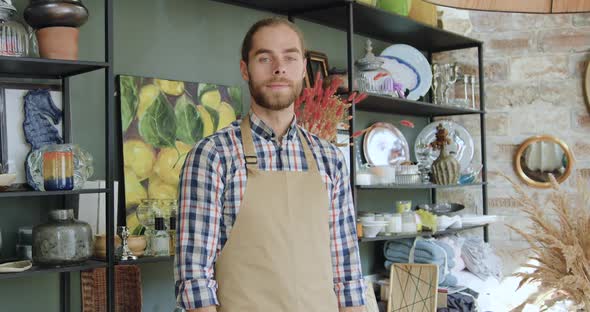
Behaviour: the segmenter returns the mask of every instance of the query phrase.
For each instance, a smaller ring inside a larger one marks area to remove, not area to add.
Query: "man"
[[[181,176],[178,236],[175,277],[178,304],[189,311],[208,312],[352,312],[363,311],[364,295],[350,185],[345,160],[337,148],[296,126],[293,101],[301,93],[306,64],[302,34],[294,25],[285,19],[272,18],[262,20],[253,25],[244,38],[240,68],[243,79],[248,82],[251,95],[251,113],[228,127],[200,141],[187,157]]]

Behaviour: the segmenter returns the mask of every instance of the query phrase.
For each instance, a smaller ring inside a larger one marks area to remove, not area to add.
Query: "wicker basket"
[[[116,265],[115,270],[115,312],[141,312],[142,304],[141,275],[139,267],[132,265]],[[99,268],[88,271],[81,272],[82,306],[82,312],[107,312],[106,297],[106,268]]]

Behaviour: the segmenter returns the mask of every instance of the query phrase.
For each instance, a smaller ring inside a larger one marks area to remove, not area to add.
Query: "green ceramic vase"
[[[457,184],[459,179],[460,167],[459,163],[455,157],[447,152],[445,146],[443,146],[439,156],[432,164],[432,169],[433,179],[436,184],[443,185]]]

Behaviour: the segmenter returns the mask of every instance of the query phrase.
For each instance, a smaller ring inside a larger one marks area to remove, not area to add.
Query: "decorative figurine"
[[[437,127],[436,140],[429,144],[435,149],[440,150],[439,157],[432,163],[432,172],[434,183],[441,185],[445,185],[456,184],[458,181],[460,171],[460,167],[459,163],[455,157],[447,151],[446,146],[452,144],[451,140],[448,136],[448,130],[444,128],[440,123]]]
[[[128,229],[127,226],[119,226],[118,229],[118,233],[122,240],[122,244],[118,248],[116,254],[122,261],[133,260],[137,260],[137,256],[133,255],[133,252],[129,249],[127,240],[130,234]]]

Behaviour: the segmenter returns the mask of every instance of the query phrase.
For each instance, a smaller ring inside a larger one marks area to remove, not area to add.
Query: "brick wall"
[[[579,175],[590,180],[590,114],[585,105],[583,90],[583,73],[590,56],[590,14],[552,15],[539,15],[467,11],[440,8],[442,26],[446,29],[484,41],[484,61],[487,120],[487,152],[489,179],[489,213],[504,216],[505,223],[524,228],[527,223],[517,204],[510,196],[514,193],[510,185],[497,173],[502,172],[515,180],[540,203],[544,203],[548,191],[529,187],[518,181],[511,164],[518,145],[529,136],[547,134],[560,138],[573,150],[576,161],[574,174],[562,185],[565,191],[571,192],[575,190],[575,176]],[[490,226],[490,241],[504,260],[506,274],[510,273],[526,256],[525,243],[501,223]],[[435,60],[439,62],[457,61],[468,73],[477,73],[475,48],[471,50],[437,55]],[[442,193],[441,198],[460,199],[474,203],[477,210],[481,212],[481,204],[478,200],[480,191],[476,189]],[[479,143],[478,118],[460,116],[457,120],[468,128]]]

